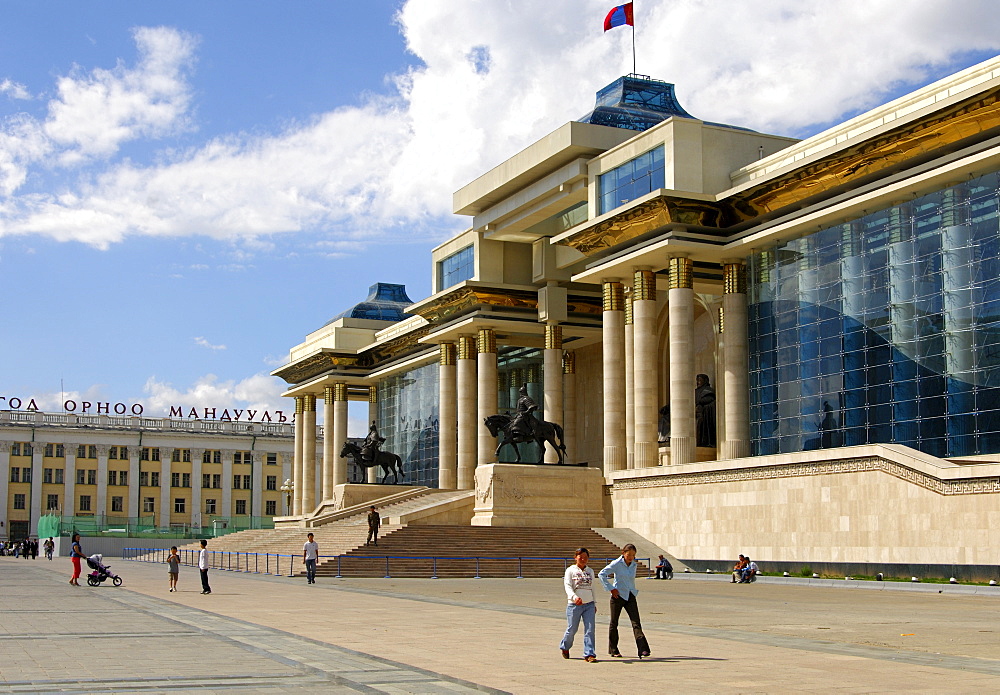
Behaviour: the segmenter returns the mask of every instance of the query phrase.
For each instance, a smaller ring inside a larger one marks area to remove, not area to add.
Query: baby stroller
[[[120,586],[123,580],[120,576],[115,574],[110,570],[110,566],[102,564],[103,556],[100,554],[96,554],[87,558],[87,564],[94,571],[88,574],[87,581],[88,585],[95,587],[101,584],[110,577],[114,586]]]

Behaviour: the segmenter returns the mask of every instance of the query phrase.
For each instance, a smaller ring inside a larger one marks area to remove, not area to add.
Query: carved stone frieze
[[[1000,476],[985,478],[967,478],[956,480],[943,480],[906,466],[880,457],[863,457],[857,458],[808,463],[743,468],[720,471],[712,471],[634,478],[617,481],[613,487],[621,490],[732,482],[864,472],[882,472],[941,495],[954,495],[1000,493]]]

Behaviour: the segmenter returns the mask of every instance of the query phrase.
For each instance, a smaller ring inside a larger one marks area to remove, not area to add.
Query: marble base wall
[[[482,526],[544,527],[578,528],[585,527],[601,527],[607,522],[602,506],[604,475],[600,468],[571,466],[506,464],[498,463],[479,466],[476,470],[475,507],[471,525]]]
[[[734,561],[740,552],[762,562],[805,563],[874,563],[958,565],[996,565],[997,530],[1000,526],[1000,463],[960,466],[898,445],[855,447],[790,455],[707,462],[615,473],[612,495],[615,526],[631,528],[679,558]]]

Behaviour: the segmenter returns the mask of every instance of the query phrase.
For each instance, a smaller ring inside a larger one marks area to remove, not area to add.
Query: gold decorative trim
[[[576,374],[576,355],[574,351],[566,351],[563,355],[563,374]]]
[[[622,283],[615,281],[606,281],[602,283],[603,311],[624,311],[624,289]]]
[[[326,385],[324,388],[324,403],[328,405],[333,403],[334,399],[333,393],[334,389],[333,385]]]
[[[524,376],[524,370],[520,368],[515,368],[510,370],[510,388],[519,388],[525,383]]]
[[[525,370],[525,379],[527,383],[541,383],[541,372],[540,365],[534,364],[529,364]]]
[[[725,330],[724,311],[724,307],[720,306],[718,309],[718,326],[720,335],[724,334]]]
[[[633,290],[632,297],[633,301],[640,301],[655,300],[656,296],[656,281],[655,274],[650,270],[634,270]]]
[[[533,310],[537,310],[537,293],[516,290],[496,289],[466,286],[447,293],[430,303],[414,311],[432,324],[479,306],[490,306]]]
[[[544,347],[546,350],[553,349],[561,350],[563,343],[563,330],[561,325],[545,325],[545,330]]]
[[[312,394],[305,394],[303,397],[303,406],[305,412],[316,412],[316,395]]]
[[[348,388],[346,383],[342,382],[338,382],[333,385],[333,400],[340,402],[348,400]]]
[[[692,273],[693,263],[690,258],[680,257],[671,257],[668,262],[668,285],[669,289],[693,289],[693,275]]]
[[[304,396],[298,395],[294,397],[295,403],[295,414],[298,415],[304,413]]]
[[[630,287],[626,287],[624,290],[624,299],[625,325],[631,325],[634,323],[633,302],[633,295]]]
[[[615,483],[616,488],[621,490],[720,483],[863,472],[882,472],[941,495],[956,495],[1000,493],[1000,477],[943,480],[881,457],[859,457],[831,461],[743,468],[730,470],[655,476],[622,480]]]
[[[876,137],[864,139],[844,149],[721,201],[699,201],[664,195],[627,209],[558,243],[574,248],[587,256],[607,250],[672,224],[723,229],[802,204],[807,199],[830,194],[857,181],[898,169],[909,160],[925,160],[957,149],[959,144],[1000,127],[1000,88],[994,88],[905,124]]]
[[[494,330],[489,328],[479,328],[477,335],[477,351],[481,354],[489,354],[497,352],[496,339],[496,335]]]
[[[741,263],[731,263],[723,265],[723,282],[725,294],[746,294],[747,290],[746,271],[746,266]]]
[[[509,374],[506,372],[498,372],[497,379],[497,383],[498,391],[502,393],[508,389]]]
[[[374,385],[369,387],[368,402],[373,404],[378,403],[378,393],[377,386]]]
[[[456,345],[450,342],[440,343],[440,366],[454,366],[456,363],[457,354]]]
[[[470,336],[460,336],[458,346],[458,358],[459,360],[476,358],[476,347],[475,338]]]

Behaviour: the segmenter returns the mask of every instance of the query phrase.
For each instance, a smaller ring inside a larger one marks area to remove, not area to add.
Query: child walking
[[[177,547],[173,546],[170,550],[170,554],[167,559],[168,566],[169,588],[169,592],[176,592],[176,587],[179,574],[180,559]]]

